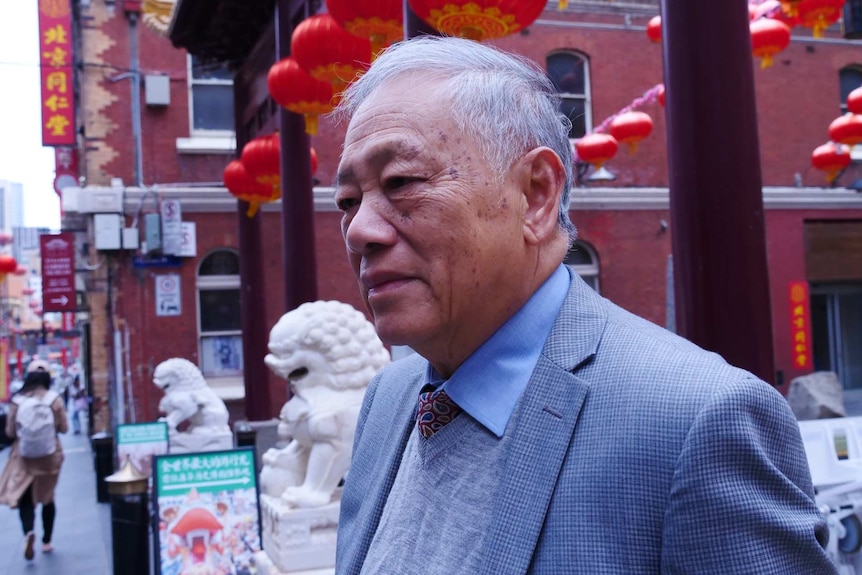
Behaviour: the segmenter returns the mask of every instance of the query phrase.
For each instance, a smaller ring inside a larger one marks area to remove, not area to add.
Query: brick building
[[[254,292],[256,314],[241,321],[241,267],[243,212],[220,184],[223,168],[235,154],[235,109],[230,78],[254,52],[276,60],[268,31],[273,27],[273,2],[247,2],[238,17],[228,1],[143,2],[90,1],[74,3],[81,59],[78,69],[81,169],[86,184],[64,196],[65,227],[88,230],[79,233],[90,319],[90,382],[95,396],[114,409],[113,421],[154,419],[160,394],[151,384],[152,369],[163,360],[177,355],[195,361],[239,418],[244,416],[244,391],[254,385],[267,390],[271,417],[276,415],[287,394],[284,383],[266,372],[255,382],[246,382],[248,361],[262,361],[267,331],[286,310],[282,215],[279,203],[265,205],[256,219],[261,245],[255,252],[265,272],[265,283]],[[828,139],[826,128],[842,111],[847,92],[862,83],[862,46],[844,39],[837,25],[819,39],[799,28],[772,68],[755,70],[755,78],[767,239],[776,384],[785,393],[790,379],[812,370],[798,368],[789,285],[793,281],[809,282],[815,369],[836,369],[846,388],[862,388],[862,194],[855,189],[862,175],[854,163],[831,188],[825,186],[823,174],[810,167],[810,152]],[[654,131],[632,155],[622,151],[606,165],[616,178],[611,182],[586,182],[573,191],[572,218],[579,230],[582,249],[572,256],[578,270],[607,298],[663,326],[673,317],[669,288],[672,229],[669,224],[667,149],[664,110],[654,101],[641,107],[654,119]],[[662,81],[662,48],[646,39],[645,25],[659,10],[657,0],[571,3],[562,13],[553,1],[532,27],[493,43],[534,60],[552,72],[575,119],[574,139],[591,130]],[[339,299],[362,308],[345,256],[331,190],[344,129],[323,117],[318,134],[310,140],[320,159],[313,192],[313,232],[317,299]],[[195,224],[183,257],[165,257],[143,245],[150,237],[153,215],[175,200],[180,203],[183,222]],[[257,109],[257,127],[266,132],[279,123],[277,107],[261,95],[261,72],[246,83],[263,104]],[[97,247],[117,227],[119,246]],[[108,409],[95,415],[102,430],[112,422]],[[108,228],[98,228],[96,215],[114,215]]]

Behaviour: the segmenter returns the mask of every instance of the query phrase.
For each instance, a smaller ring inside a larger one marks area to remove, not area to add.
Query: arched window
[[[841,69],[839,73],[840,91],[840,106],[842,114],[847,112],[847,98],[850,92],[862,85],[862,66],[856,65],[852,65]]]
[[[597,254],[594,248],[586,242],[577,239],[570,249],[564,261],[565,264],[570,267],[591,287],[597,292],[599,292],[599,263]]]
[[[572,127],[568,138],[575,139],[581,138],[592,129],[591,115],[589,72],[588,61],[585,55],[572,51],[557,51],[549,54],[546,59],[547,72],[553,83],[561,100],[561,112],[568,116],[572,123]]]
[[[203,259],[199,266],[196,285],[198,297],[199,354],[201,371],[208,377],[233,376],[240,375],[243,369],[240,297],[239,256],[234,250],[222,249],[211,252]]]

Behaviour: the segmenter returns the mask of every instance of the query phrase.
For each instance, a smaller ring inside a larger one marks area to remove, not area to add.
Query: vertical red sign
[[[42,264],[42,299],[44,312],[76,311],[74,237],[71,232],[50,235],[46,234],[40,236],[40,252]]]
[[[39,40],[41,79],[42,113],[42,141],[44,146],[76,145],[76,132],[74,106],[72,22],[70,0],[39,0]]]
[[[811,326],[810,303],[808,285],[807,281],[790,281],[789,286],[789,303],[790,309],[792,362],[795,369],[800,370],[813,370],[813,343],[811,337]]]

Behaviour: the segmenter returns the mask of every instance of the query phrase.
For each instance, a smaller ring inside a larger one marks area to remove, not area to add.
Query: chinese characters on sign
[[[149,422],[147,423],[122,424],[117,426],[116,433],[117,459],[121,468],[127,457],[137,470],[147,476],[152,476],[152,456],[168,454],[169,440],[167,422]]]
[[[226,451],[155,456],[153,465],[157,512],[156,547],[160,573],[224,573],[249,574],[253,572],[253,555],[261,549],[257,479],[253,450],[246,448]]]
[[[44,146],[64,146],[75,145],[75,131],[73,65],[72,20],[69,0],[39,0],[39,41],[41,80],[42,114],[42,141]]]
[[[40,252],[42,263],[42,287],[43,311],[59,311],[72,312],[76,311],[74,235],[70,232],[56,234],[44,234],[40,236]]]
[[[806,281],[791,281],[789,285],[789,297],[791,328],[791,338],[792,362],[795,369],[800,370],[813,370],[813,360],[812,356],[813,350],[811,336],[811,322],[808,286]]]

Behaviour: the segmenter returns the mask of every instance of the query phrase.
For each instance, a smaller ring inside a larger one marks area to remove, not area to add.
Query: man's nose
[[[377,246],[390,245],[395,240],[396,232],[386,216],[386,207],[378,200],[366,197],[360,204],[355,213],[348,223],[344,234],[347,247],[352,252],[362,254]]]

